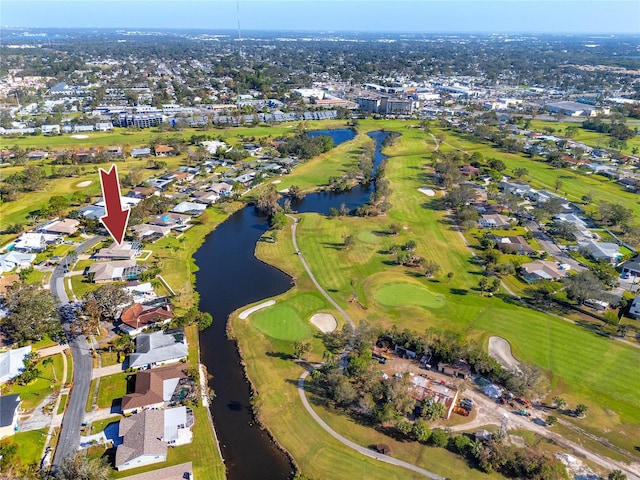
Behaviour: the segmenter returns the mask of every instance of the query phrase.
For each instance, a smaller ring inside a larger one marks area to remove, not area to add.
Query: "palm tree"
[[[49,357],[44,358],[42,363],[44,367],[45,366],[50,364],[51,366],[54,379],[54,380],[57,384],[57,377],[55,369],[53,363],[53,357],[49,356]]]

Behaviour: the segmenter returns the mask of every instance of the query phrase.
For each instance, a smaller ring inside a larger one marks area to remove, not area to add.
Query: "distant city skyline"
[[[447,0],[386,0],[284,0],[276,1],[264,0],[240,1],[218,0],[46,0],[3,0],[0,23],[5,26],[28,28],[151,28],[202,29],[221,30],[236,29],[238,24],[238,4],[241,30],[269,30],[444,33],[516,33],[601,34],[640,34],[640,2],[636,0],[593,1],[585,0]]]

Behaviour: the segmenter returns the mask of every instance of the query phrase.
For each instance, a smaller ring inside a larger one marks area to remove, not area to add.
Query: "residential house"
[[[154,152],[156,157],[163,156],[172,156],[176,153],[174,148],[167,145],[156,145],[154,148]]]
[[[154,194],[155,190],[154,188],[137,186],[124,195],[131,198],[136,198],[141,200],[146,198]]]
[[[507,228],[511,226],[509,219],[510,218],[500,214],[490,214],[486,215],[482,215],[478,221],[481,228],[486,228],[490,229],[499,228]]]
[[[6,350],[0,353],[0,385],[14,378],[19,375],[24,367],[24,358],[33,351],[30,345],[24,347]]]
[[[466,165],[459,168],[462,175],[469,177],[475,177],[479,175],[480,171],[479,169],[471,165]]]
[[[123,156],[123,150],[121,147],[117,146],[112,146],[108,147],[105,147],[103,151],[106,154],[113,158],[122,158]]]
[[[174,181],[178,184],[183,184],[192,182],[195,177],[195,174],[190,172],[182,171],[172,172],[173,181]]]
[[[41,128],[41,132],[43,135],[47,135],[60,134],[61,130],[61,129],[60,125],[42,125]]]
[[[458,397],[458,390],[422,375],[415,375],[411,374],[411,379],[412,385],[411,390],[411,394],[414,399],[421,402],[426,399],[430,399],[435,402],[443,404],[445,408],[444,418],[448,419],[453,411]]]
[[[141,270],[134,259],[127,260],[122,260],[103,262],[96,262],[89,267],[88,273],[90,280],[96,283],[102,283],[136,279]]]
[[[231,195],[233,190],[233,186],[227,183],[222,182],[220,183],[214,183],[207,189],[213,192],[218,194],[220,196],[229,196]]]
[[[640,256],[637,256],[625,262],[622,266],[622,275],[625,276],[636,277],[640,277]]]
[[[598,242],[591,240],[578,243],[579,249],[584,252],[593,259],[597,261],[605,261],[609,263],[615,263],[623,256],[619,249],[618,244],[609,242]]]
[[[171,227],[165,226],[145,224],[141,224],[133,227],[132,230],[140,241],[148,243],[153,242],[168,235],[171,231]]]
[[[521,266],[519,273],[527,283],[534,283],[540,280],[549,280],[551,281],[558,280],[567,276],[570,266],[566,264],[557,264],[556,262],[541,260],[536,260],[536,261],[525,264]]]
[[[119,436],[124,437],[122,443],[116,448],[115,463],[115,468],[120,471],[166,461],[168,448],[166,442],[162,441],[164,434],[164,410],[145,410],[138,414],[122,418],[119,423]]]
[[[149,224],[154,225],[168,227],[173,228],[171,227],[186,225],[191,218],[191,216],[178,213],[169,212],[155,217],[149,221]]]
[[[138,303],[143,303],[153,299],[157,298],[152,284],[149,282],[140,283],[139,281],[135,280],[127,283],[123,288],[130,296],[133,302]]]
[[[48,225],[41,229],[42,232],[54,234],[67,235],[71,235],[75,234],[79,227],[80,223],[78,220],[74,219],[67,218],[62,220],[56,221]]]
[[[186,337],[181,329],[176,331],[166,332],[161,331],[150,333],[142,333],[136,337],[136,351],[130,357],[130,367],[135,369],[166,365],[167,364],[176,363],[186,358],[188,354]]]
[[[447,364],[443,362],[438,363],[437,367],[439,372],[458,378],[467,379],[471,374],[471,366],[463,360],[459,359],[461,360],[457,360],[452,364]]]
[[[169,305],[153,307],[146,307],[139,303],[135,303],[123,310],[120,317],[121,324],[118,328],[132,336],[140,334],[145,329],[155,325],[163,325],[169,323],[174,316]]]
[[[640,296],[636,296],[632,302],[629,309],[629,317],[630,315],[633,319],[637,319],[640,318]]]
[[[520,236],[510,236],[506,237],[495,237],[497,246],[500,251],[504,253],[524,255],[531,255],[535,253],[535,251],[528,243],[524,237]]]
[[[151,149],[148,147],[144,147],[140,148],[132,148],[130,152],[130,156],[134,158],[140,158],[147,157],[151,155]]]
[[[119,436],[123,437],[123,443],[116,448],[115,466],[117,470],[121,471],[146,465],[162,462],[166,460],[168,445],[175,446],[187,444],[192,441],[193,411],[183,406],[162,410],[154,410],[148,409],[120,420],[119,429]]]
[[[218,201],[220,197],[217,192],[209,191],[199,192],[194,193],[191,197],[196,203],[201,203],[206,205],[210,205]]]
[[[106,215],[106,210],[104,206],[89,205],[79,209],[78,212],[83,215],[83,217],[91,219],[99,219]]]
[[[29,232],[22,234],[14,244],[14,250],[22,252],[41,252],[45,250],[49,244],[60,242],[62,239],[60,235],[54,234],[47,234],[35,232]]]
[[[20,281],[20,278],[18,274],[13,273],[13,274],[4,275],[0,276],[0,296],[4,295],[7,291],[7,289],[15,283]]]
[[[36,254],[26,253],[20,253],[15,251],[11,251],[0,255],[0,274],[12,271],[17,268],[28,268],[32,264],[36,257]]]
[[[132,414],[145,409],[155,409],[165,407],[172,399],[181,379],[187,379],[186,368],[181,364],[149,370],[139,371],[136,376],[134,392],[123,397],[121,406],[123,415]]]
[[[153,188],[160,190],[165,190],[169,184],[173,182],[173,178],[151,178],[145,182]]]
[[[19,394],[12,394],[10,395],[0,396],[0,439],[13,435],[18,429],[18,419],[21,401]]]
[[[593,233],[588,229],[586,222],[579,217],[574,214],[570,213],[563,213],[554,216],[554,220],[558,221],[562,221],[570,223],[574,225],[577,231],[576,239],[590,239],[595,238]]]
[[[110,122],[99,122],[95,124],[95,130],[98,131],[110,131],[114,129],[113,124]]]
[[[32,160],[34,161],[41,160],[47,157],[48,157],[48,152],[43,150],[33,150],[35,151],[27,152],[26,156],[28,160]]]
[[[97,260],[129,260],[134,259],[139,255],[141,246],[139,242],[123,242],[120,246],[114,241],[110,246],[99,250],[93,257]]]
[[[197,216],[203,213],[206,209],[206,205],[199,203],[185,201],[180,203],[174,207],[171,211],[175,213],[188,214],[193,216]]]

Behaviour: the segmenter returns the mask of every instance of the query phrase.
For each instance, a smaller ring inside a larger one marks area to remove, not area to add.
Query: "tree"
[[[393,223],[388,226],[389,230],[392,235],[398,235],[398,233],[402,230],[402,226],[400,224],[396,223]]]
[[[427,443],[429,440],[431,435],[431,431],[428,426],[427,422],[422,419],[417,419],[414,423],[412,430],[411,435],[416,441],[423,443]]]
[[[585,417],[588,410],[588,406],[584,404],[578,404],[575,409],[574,412],[577,417]]]
[[[442,403],[430,399],[424,402],[422,410],[422,416],[429,421],[433,421],[439,418],[444,416],[446,412],[446,406]]]
[[[410,387],[412,382],[408,376],[404,376],[400,378],[394,377],[388,385],[387,394],[387,399],[393,406],[396,412],[401,415],[405,415],[411,412],[415,406],[415,400],[412,396]]]
[[[608,475],[607,479],[610,480],[626,480],[627,476],[620,470],[612,470]]]
[[[271,183],[264,191],[260,193],[256,199],[255,205],[258,210],[264,214],[270,217],[274,215],[278,211],[281,209],[280,205],[278,204],[279,196],[275,186]]]
[[[44,358],[42,362],[43,366],[51,365],[52,372],[54,379],[55,382],[57,382],[57,377],[54,366],[53,357],[49,356],[45,358]]]
[[[54,298],[49,292],[44,290],[39,285],[28,285],[17,282],[9,287],[5,296],[6,307],[10,313],[3,321],[6,331],[12,342],[40,341],[45,335],[54,335],[60,328],[59,319]]]
[[[558,396],[554,396],[552,400],[553,405],[557,408],[559,409],[563,409],[566,405],[566,401],[562,398]]]
[[[109,284],[106,284],[93,291],[87,293],[84,297],[85,301],[94,301],[99,306],[102,316],[105,318],[115,319],[117,313],[121,307],[131,302],[131,297],[121,286]]]
[[[447,276],[448,283],[450,283],[450,282],[454,276],[454,272],[449,272],[448,271]]]
[[[447,433],[442,429],[436,428],[432,430],[431,435],[429,441],[432,445],[439,447],[444,447],[447,445],[448,439]]]
[[[520,178],[525,177],[529,174],[528,170],[525,168],[520,167],[514,169],[513,172],[514,177],[519,180]]]
[[[484,292],[489,290],[489,278],[485,276],[482,276],[479,281],[479,286],[478,284],[481,294],[481,296],[484,296]]]
[[[289,188],[288,192],[291,197],[295,200],[300,200],[304,198],[305,194],[298,185],[291,185]]]
[[[425,263],[425,276],[429,277],[429,278],[434,276],[436,274],[441,270],[441,266],[436,262],[431,260],[427,260]]]
[[[602,201],[598,206],[599,213],[603,222],[613,225],[620,225],[628,223],[633,217],[633,211],[618,203],[615,204],[610,202]]]
[[[576,301],[580,304],[589,299],[602,297],[603,286],[597,277],[590,270],[586,270],[574,275],[567,277],[562,280],[566,290],[568,298]]]
[[[551,426],[555,425],[558,421],[558,419],[557,417],[553,415],[549,415],[547,418],[547,425]]]
[[[19,385],[27,385],[38,378],[40,372],[37,366],[40,356],[38,352],[32,351],[24,356],[23,361],[23,366],[22,370],[20,374],[16,379],[16,383]]]
[[[92,458],[87,457],[84,451],[78,451],[73,456],[65,457],[59,471],[56,475],[56,480],[108,480],[110,477],[111,469],[107,461],[104,457]]]
[[[555,221],[550,228],[550,232],[555,235],[566,240],[573,240],[577,237],[578,229],[575,223],[564,221]]]
[[[113,348],[115,349],[118,354],[118,361],[121,362],[120,358],[121,356],[125,357],[135,351],[135,342],[129,334],[125,333],[117,338],[112,344]]]
[[[304,355],[310,351],[312,347],[310,343],[306,342],[303,342],[298,341],[294,342],[294,356],[298,359],[300,359],[304,357]]]
[[[345,234],[343,237],[343,243],[344,249],[348,250],[349,249],[353,246],[354,242],[354,237],[351,235]]]
[[[563,183],[561,179],[557,177],[554,183],[554,192],[557,193],[559,189],[561,189],[563,185]]]

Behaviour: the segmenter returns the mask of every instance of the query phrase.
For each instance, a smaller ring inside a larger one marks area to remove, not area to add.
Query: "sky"
[[[351,31],[449,33],[543,33],[640,34],[640,1],[634,0],[288,0],[111,0],[1,0],[0,5],[0,24],[5,26],[32,27],[141,28],[147,29],[184,28],[219,30],[237,28],[239,15],[242,30]]]

